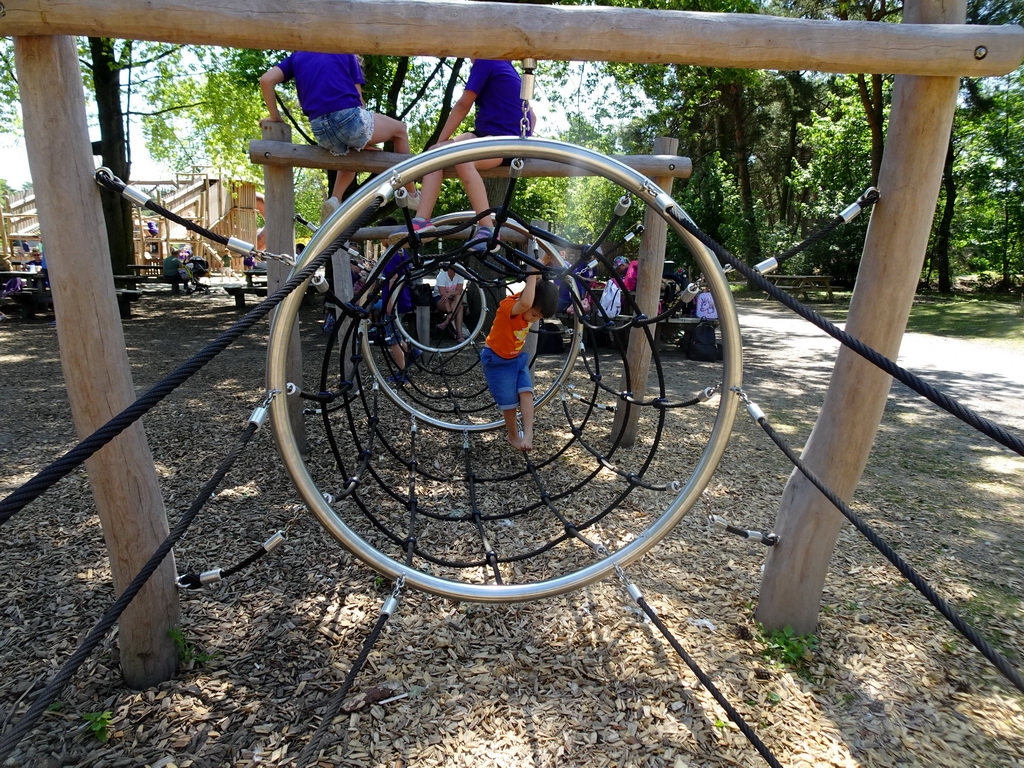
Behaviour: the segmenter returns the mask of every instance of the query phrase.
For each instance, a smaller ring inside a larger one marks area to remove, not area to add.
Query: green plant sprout
[[[218,656],[218,652],[212,653],[205,653],[200,651],[195,644],[189,641],[179,627],[171,627],[168,631],[168,635],[173,641],[178,651],[179,659],[183,666],[187,666],[193,662],[202,664]]]
[[[109,738],[109,731],[113,716],[112,711],[106,711],[102,712],[97,712],[85,713],[83,716],[87,723],[85,729],[101,742],[106,743]]]
[[[798,635],[792,626],[787,625],[780,630],[767,631],[760,624],[758,628],[765,645],[762,654],[766,659],[778,665],[791,667],[801,674],[806,673],[806,664],[812,659],[818,643],[817,638],[812,634]]]

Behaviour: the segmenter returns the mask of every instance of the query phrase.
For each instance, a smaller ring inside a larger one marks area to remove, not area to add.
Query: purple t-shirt
[[[366,83],[355,54],[336,54],[296,51],[277,65],[285,75],[285,81],[294,79],[303,113],[310,119],[344,109],[363,106],[363,102],[356,85]]]
[[[382,291],[382,300],[386,309],[390,297],[391,289],[387,282],[393,275],[398,274],[401,286],[393,310],[393,314],[404,314],[409,312],[413,309],[412,292],[408,282],[404,278],[408,269],[408,265],[411,261],[408,253],[404,248],[396,252],[390,259],[383,270],[382,277],[384,284]]]
[[[524,103],[520,97],[521,79],[513,65],[509,61],[477,59],[472,66],[465,90],[477,93],[475,102],[476,108],[474,132],[478,137],[519,135]],[[533,120],[531,116],[531,134]]]

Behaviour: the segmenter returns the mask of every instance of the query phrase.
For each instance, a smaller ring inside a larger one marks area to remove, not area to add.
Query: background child
[[[344,156],[350,149],[361,150],[368,146],[391,140],[396,153],[407,154],[411,151],[405,122],[364,109],[362,85],[366,82],[356,55],[296,51],[263,74],[258,82],[269,114],[262,122],[283,122],[278,108],[275,86],[294,79],[301,108],[309,120],[313,133],[319,144],[335,155]],[[333,212],[339,207],[345,191],[355,177],[355,171],[342,170],[337,172],[332,192],[325,205]],[[405,187],[415,201],[417,195],[414,183]]]
[[[453,107],[439,135],[437,144],[489,136],[520,136],[525,102],[520,98],[521,78],[510,61],[475,59],[463,94]],[[455,169],[464,186],[472,209],[479,214],[488,209],[486,188],[479,171],[495,167],[506,162],[501,158],[488,158],[474,162],[459,164]],[[443,181],[443,171],[436,171],[424,177],[421,186],[418,216],[412,224],[418,230],[430,226],[430,219]],[[473,241],[479,249],[492,232],[493,220],[489,215],[480,219],[480,227]],[[452,137],[472,108],[476,105],[475,123],[472,131]],[[532,110],[528,110],[528,135],[532,135],[535,120]]]
[[[529,355],[521,353],[531,325],[538,320],[553,316],[557,308],[558,288],[554,283],[546,281],[540,282],[538,273],[528,276],[523,292],[505,298],[499,305],[490,332],[480,353],[483,370],[491,393],[503,414],[509,443],[520,452],[532,450],[534,412],[533,388],[529,370]],[[522,432],[520,437],[516,422],[517,406],[521,414]]]

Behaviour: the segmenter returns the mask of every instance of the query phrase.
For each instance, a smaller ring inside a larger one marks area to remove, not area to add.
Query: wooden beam
[[[886,146],[878,184],[881,196],[872,213],[845,330],[891,360],[897,357],[919,279],[933,219],[959,88],[958,78],[899,77],[895,80]],[[832,553],[845,519],[803,475],[794,469],[783,494],[776,528],[780,543],[768,551],[756,616],[769,630],[792,626],[799,635],[816,631],[820,601]],[[866,465],[893,379],[844,345],[839,351],[829,389],[814,427],[802,452],[806,465],[844,500],[849,502]],[[908,19],[957,22],[966,16],[966,0],[907,0],[904,11]]]
[[[136,400],[114,289],[108,245],[94,169],[75,39],[67,37],[15,38],[15,58],[26,130],[26,147],[35,190],[56,316],[61,363],[76,431],[84,439]],[[141,422],[137,422],[85,462],[110,562],[115,592],[121,593],[168,534],[168,525],[155,467]],[[171,678],[177,669],[178,651],[168,631],[180,621],[174,556],[168,556],[121,616],[118,635],[121,667],[127,686],[142,689]]]
[[[253,139],[250,143],[250,160],[255,164],[313,168],[325,170],[349,170],[378,174],[413,156],[376,150],[352,151],[343,156],[336,156],[319,146]],[[692,160],[672,154],[656,155],[611,155],[610,157],[648,176],[689,178],[692,172]],[[536,159],[526,159],[522,177],[565,177],[594,175],[588,171],[561,163]],[[482,170],[481,177],[508,177],[508,166]],[[455,178],[455,173],[449,170],[445,175],[449,178]]]
[[[444,0],[195,0],[186,3],[152,0],[141,13],[138,0],[5,0],[0,35],[78,35],[247,48],[326,51],[384,55],[639,62],[753,69],[986,77],[1013,72],[1024,58],[1024,29],[1017,26],[921,25],[793,19],[750,14],[728,14],[582,6],[544,6]]]

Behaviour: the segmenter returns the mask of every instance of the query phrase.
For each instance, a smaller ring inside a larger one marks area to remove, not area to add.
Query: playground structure
[[[819,68],[831,71],[853,71],[859,61],[870,61],[881,70],[909,75],[898,79],[890,125],[889,146],[879,185],[883,190],[883,200],[873,216],[862,269],[852,305],[847,330],[879,351],[892,355],[899,345],[927,236],[942,163],[942,154],[955,102],[958,75],[963,74],[1008,71],[1020,62],[1021,38],[1017,30],[996,30],[984,33],[955,29],[949,35],[922,29],[923,39],[934,40],[942,55],[929,56],[869,55],[877,41],[898,42],[906,30],[855,29],[831,37],[827,25],[798,25],[801,31],[819,32],[833,44],[834,58],[825,65],[820,58],[806,66],[797,66],[799,44],[778,46],[779,53],[753,61],[747,45],[721,45],[723,38],[742,32],[749,20],[737,16],[736,25],[724,33],[716,26],[701,52],[666,53],[655,60],[787,68]],[[841,353],[829,395],[804,455],[844,497],[850,496],[862,469],[889,385],[889,376],[875,372],[856,359]],[[409,16],[398,16],[416,28],[418,44],[440,53],[455,47],[457,55],[513,56],[515,35],[529,38],[527,21],[543,15],[548,25],[527,54],[555,58],[574,58],[573,50],[545,40],[545,35],[561,21],[588,22],[585,10],[579,15],[547,14],[558,9],[513,10],[502,5],[503,26],[482,45],[452,41],[449,27],[443,31],[416,19],[417,4],[394,4],[408,6]],[[814,547],[820,568],[826,563],[840,520],[825,510],[813,487],[795,475],[784,501],[778,532],[788,541]],[[63,69],[70,66],[65,45],[42,38],[19,38],[18,67],[23,76],[27,125],[46,114],[40,86],[44,65]],[[406,52],[413,39],[395,35],[392,27],[387,38],[366,30],[374,22],[370,3],[341,3],[351,15],[346,18],[356,33],[348,40],[351,50],[396,53]],[[153,32],[162,28],[160,8],[148,17],[145,36],[97,7],[89,29],[111,37],[153,36],[161,40],[193,35],[200,41],[214,34],[212,25],[205,31],[178,25],[174,32]],[[783,611],[778,598],[808,593],[808,585],[795,583],[793,565],[774,553],[769,559],[761,615],[769,622],[773,611]],[[82,380],[84,394],[73,405],[80,431],[88,433],[88,422],[103,423],[102,414],[94,413],[89,391],[105,377],[69,352],[65,364],[69,384]],[[86,28],[82,20],[49,16],[46,22],[26,22],[16,2],[7,10],[17,34],[75,33]],[[950,20],[929,15],[938,5],[923,2],[907,8],[905,21],[945,22]],[[447,4],[470,12],[466,25],[497,11],[485,3],[468,5],[432,3],[431,14]],[[30,146],[30,158],[43,169],[48,184],[56,185],[57,168],[40,156],[45,148]],[[93,181],[85,163],[76,164],[72,182],[80,184],[85,201]],[[796,608],[804,614],[786,623],[813,623],[818,601],[803,599]],[[302,26],[301,15],[276,36],[275,45],[286,45]],[[98,505],[113,511],[128,494],[122,489],[114,489],[105,502],[97,491]],[[61,312],[86,311],[84,299],[67,294]],[[707,15],[693,14],[690,19],[699,34],[709,34]],[[610,17],[627,27],[633,13],[627,11],[612,17],[596,14],[607,23]],[[134,444],[135,461],[145,465],[148,456],[143,443]],[[859,47],[856,60],[843,54],[850,49],[838,42],[852,39]],[[304,47],[331,47],[326,37],[320,41],[303,38]],[[776,25],[758,19],[760,39]],[[894,265],[884,253],[908,254],[904,262]],[[126,373],[127,367],[107,359],[108,371]],[[630,59],[627,52],[605,51],[601,57]],[[264,44],[256,34],[246,38],[248,47]],[[692,46],[697,39],[692,28],[684,37]],[[70,235],[55,225],[57,241]],[[654,32],[646,25],[647,35],[675,33],[667,29]],[[49,204],[51,216],[57,211],[55,194]],[[92,220],[88,206],[84,207],[82,221]],[[121,386],[122,405],[132,399]],[[39,206],[45,228],[47,204]],[[85,9],[88,3],[73,7],[72,15]],[[239,24],[230,32],[234,37],[245,24]],[[786,24],[777,25],[784,39]],[[848,408],[855,395],[858,408]],[[114,470],[95,469],[99,476]],[[113,530],[109,521],[104,520],[104,529]],[[389,19],[399,9],[388,8]],[[162,510],[157,497],[152,508]],[[649,41],[641,50],[652,51]],[[583,34],[579,46],[588,42]],[[150,551],[140,542],[140,551]],[[714,46],[717,54],[706,53]],[[69,147],[81,142],[67,141]]]
[[[211,177],[206,171],[176,173],[173,179],[135,182],[165,208],[214,232],[254,243],[259,225],[256,204],[256,188],[253,183]],[[134,263],[159,265],[170,254],[171,248],[188,244],[192,253],[204,257],[216,271],[225,265],[241,272],[241,258],[226,248],[199,237],[179,223],[161,216],[153,216],[136,207],[134,213]],[[17,259],[18,243],[39,244],[41,237],[36,195],[30,188],[5,197],[0,203],[0,242],[4,254]]]

